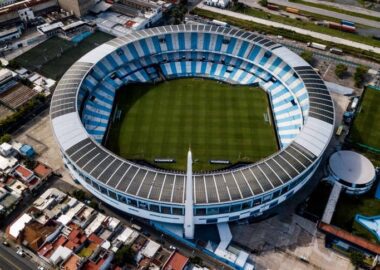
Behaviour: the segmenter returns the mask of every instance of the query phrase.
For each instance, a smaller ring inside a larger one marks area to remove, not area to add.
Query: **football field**
[[[380,150],[380,94],[380,90],[376,90],[371,88],[367,88],[364,94],[363,100],[362,100],[359,113],[354,120],[353,125],[351,129],[350,139],[356,143],[360,143]]]
[[[191,78],[168,81],[154,85],[128,85],[119,90],[105,145],[112,151],[126,159],[135,160],[144,160],[153,164],[155,158],[166,158],[175,159],[177,163],[169,164],[154,164],[166,169],[185,170],[187,149],[192,148],[194,163],[193,167],[195,171],[200,171],[220,169],[221,165],[210,164],[208,160],[228,160],[233,163],[242,162],[253,162],[261,159],[275,152],[278,148],[267,96],[265,92],[259,88],[247,86],[234,86],[216,81]]]

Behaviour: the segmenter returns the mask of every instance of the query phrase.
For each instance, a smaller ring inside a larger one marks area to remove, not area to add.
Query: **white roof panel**
[[[76,112],[71,113],[67,114],[52,119],[52,123],[55,134],[63,150],[67,150],[74,145],[87,138],[88,136],[82,125]]]
[[[78,62],[85,62],[94,64],[98,62],[107,55],[114,51],[115,49],[115,47],[111,45],[107,44],[103,44],[98,47],[97,47],[93,50],[89,52],[78,60]]]
[[[297,54],[285,47],[280,47],[278,48],[273,50],[274,53],[281,58],[290,66],[294,68],[294,67],[305,66],[310,66],[307,62],[297,55]]]

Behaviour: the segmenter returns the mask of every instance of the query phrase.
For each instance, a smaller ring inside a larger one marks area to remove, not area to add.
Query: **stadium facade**
[[[314,173],[331,138],[334,126],[334,109],[332,100],[323,81],[310,65],[290,50],[263,37],[249,32],[228,28],[205,25],[173,25],[137,31],[126,36],[117,38],[99,46],[81,58],[67,71],[58,84],[51,102],[51,121],[65,164],[75,179],[102,201],[127,213],[154,221],[176,224],[185,224],[185,216],[192,219],[194,224],[220,223],[258,216],[288,199],[304,185]],[[126,84],[139,82],[143,83],[163,79],[172,79],[181,77],[199,77],[215,79],[233,84],[257,84],[267,92],[271,103],[274,122],[280,147],[278,152],[256,163],[234,169],[204,173],[192,173],[190,189],[186,173],[161,170],[137,164],[119,157],[101,145],[106,132],[117,89]]]

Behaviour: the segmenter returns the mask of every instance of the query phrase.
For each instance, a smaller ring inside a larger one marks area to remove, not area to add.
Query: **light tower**
[[[193,205],[193,185],[192,158],[192,154],[190,148],[187,155],[187,166],[186,187],[185,208],[184,234],[186,239],[193,239],[194,237],[194,226]]]

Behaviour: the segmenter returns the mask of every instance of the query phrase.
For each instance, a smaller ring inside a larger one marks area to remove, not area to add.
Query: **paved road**
[[[286,0],[274,0],[270,2],[281,5],[295,8],[313,13],[320,14],[334,18],[336,18],[355,22],[356,23],[376,28],[380,28],[380,22],[375,21],[359,17],[356,17],[340,13],[327,10],[310,6],[307,5],[290,2]],[[253,7],[259,7],[257,0],[241,0],[239,1]]]
[[[339,3],[332,2],[328,1],[320,0],[304,0],[305,2],[309,2],[313,3],[322,4],[338,8],[345,10],[352,11],[358,13],[364,14],[376,17],[380,17],[380,12],[357,6],[355,6],[348,4],[347,5]]]
[[[247,15],[235,12],[228,10],[221,9],[209,6],[203,4],[199,4],[198,7],[202,9],[236,18],[254,22],[256,23],[274,27],[279,28],[290,30],[300,34],[309,36],[313,37],[338,44],[341,44],[356,48],[359,48],[363,50],[374,52],[380,54],[380,47],[376,47],[336,37],[303,29],[280,23],[275,22],[268,20],[262,19]]]
[[[4,246],[1,243],[0,248],[0,269],[3,270],[34,270],[38,267],[25,258],[21,257],[15,253],[15,251],[9,248]]]

